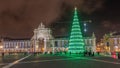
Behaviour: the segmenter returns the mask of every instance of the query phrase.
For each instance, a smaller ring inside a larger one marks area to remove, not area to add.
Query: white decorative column
[[[85,51],[87,51],[87,39],[84,39],[85,45]]]
[[[34,40],[33,48],[33,52],[35,52],[35,49],[36,41]]]
[[[61,51],[64,51],[63,46],[65,45],[64,42],[66,41],[62,40],[61,49]]]
[[[58,44],[57,51],[60,51],[61,44],[61,40],[58,40]]]
[[[89,38],[88,41],[89,39],[89,51],[93,51],[92,46],[91,40],[93,40]]]
[[[44,52],[43,53],[47,52],[46,51],[46,48],[47,44],[46,37],[44,40]]]
[[[53,39],[52,42],[52,51],[53,55],[55,52],[54,49],[55,51],[54,43],[55,43]]]
[[[34,52],[37,52],[38,46],[38,40],[36,40],[35,43],[34,48]]]
[[[93,52],[96,52],[96,38],[93,38]]]

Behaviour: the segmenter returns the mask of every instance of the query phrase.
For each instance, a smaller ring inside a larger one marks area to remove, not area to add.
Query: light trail
[[[8,64],[9,65],[7,65],[1,68],[9,68],[14,65],[27,58],[32,55],[29,55],[25,57],[20,59]]]

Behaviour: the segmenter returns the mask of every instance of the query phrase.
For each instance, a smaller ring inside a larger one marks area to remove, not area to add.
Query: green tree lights
[[[81,20],[80,23],[78,17],[77,12],[77,8],[75,8],[74,13],[74,19],[73,20],[71,32],[69,41],[69,45],[68,49],[69,47],[68,52],[71,53],[77,53],[84,52],[84,40],[82,34],[81,27],[80,26]]]

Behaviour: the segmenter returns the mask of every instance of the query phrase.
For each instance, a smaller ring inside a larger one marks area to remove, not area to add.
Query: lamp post
[[[83,21],[84,25],[84,32],[87,32],[87,23],[91,23],[93,21],[89,20],[85,20],[87,21]]]
[[[86,32],[87,31],[86,27],[86,23],[84,23],[84,32]]]
[[[86,20],[84,21],[80,21],[83,22],[83,33],[84,33],[83,35],[84,37],[87,31],[87,27],[88,25],[86,24],[93,22],[90,20]]]
[[[2,56],[4,56],[3,47],[4,46],[0,45],[0,52]]]
[[[38,45],[36,45],[35,50],[36,48],[35,52],[38,52]]]
[[[0,46],[0,49],[3,49],[3,46]]]
[[[3,46],[1,44],[0,49],[1,54],[3,51]]]
[[[14,48],[16,48],[16,52],[18,52],[18,45]]]

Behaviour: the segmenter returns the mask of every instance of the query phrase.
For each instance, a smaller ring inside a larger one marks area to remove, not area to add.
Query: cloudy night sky
[[[84,34],[88,35],[91,35],[92,32],[95,32],[96,36],[100,38],[101,37],[106,33],[113,32],[119,32],[120,30],[120,4],[119,0],[0,0],[0,36],[6,37],[19,38],[31,38],[33,34],[33,30],[39,26],[40,22],[42,22],[47,26],[45,27],[50,27],[53,31],[53,35],[58,36],[62,35],[64,36],[69,35],[70,27],[71,22],[72,24],[73,12],[74,6],[78,6],[77,7],[79,11],[79,15],[82,19],[82,21],[91,20],[92,22],[90,23],[89,21],[87,24],[87,32]]]

